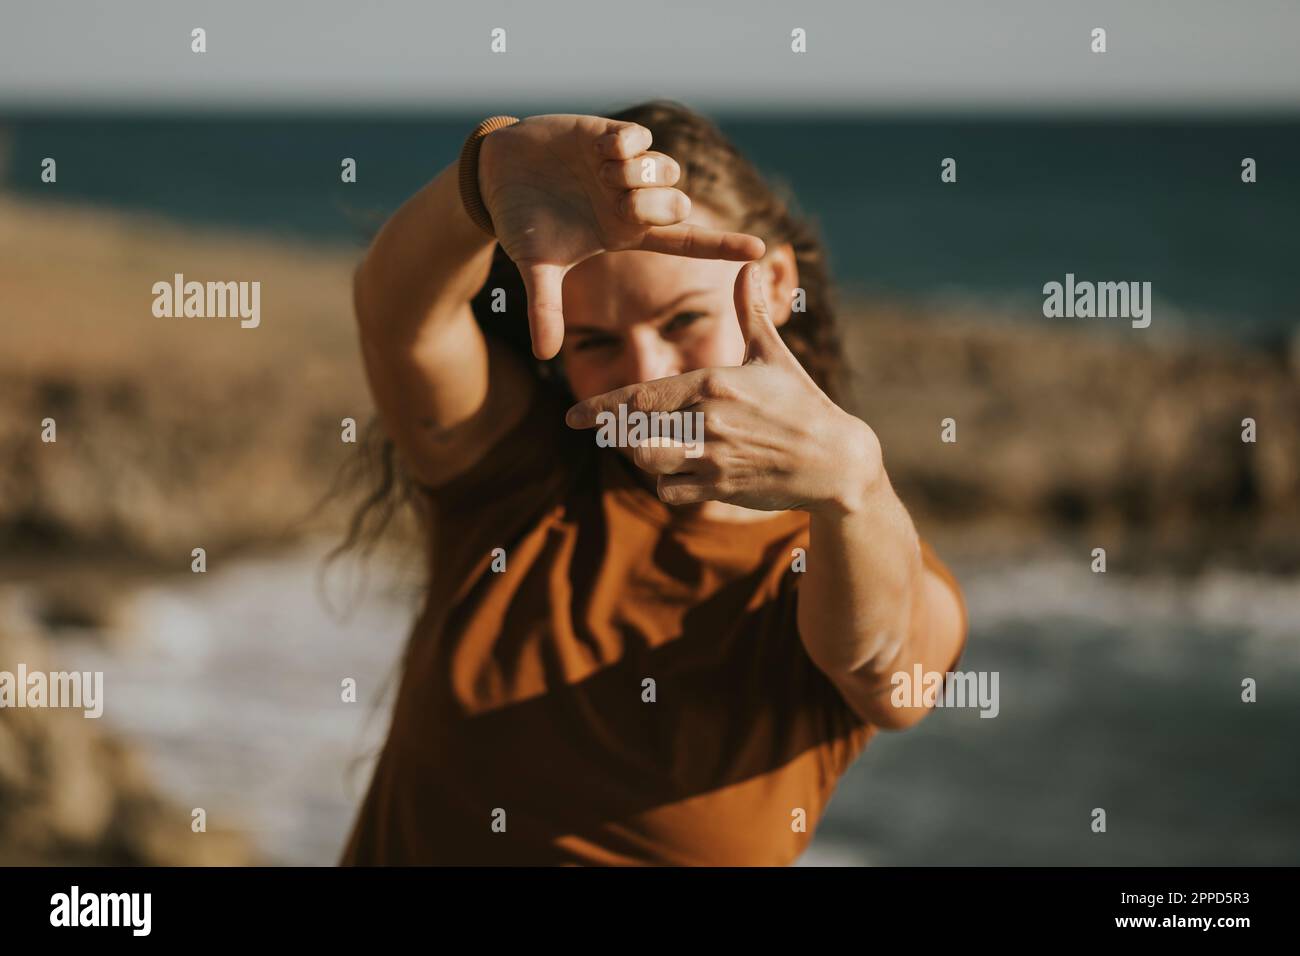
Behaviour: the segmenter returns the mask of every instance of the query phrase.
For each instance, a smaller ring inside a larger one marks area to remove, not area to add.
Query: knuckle
[[[639,468],[646,470],[651,470],[654,462],[654,455],[652,449],[645,445],[632,446],[631,455],[634,464]]]
[[[722,463],[716,451],[712,450],[706,445],[702,455],[695,461],[694,465],[696,472],[705,478],[714,481],[720,478],[722,474]]]
[[[631,393],[628,397],[626,403],[629,411],[638,412],[643,414],[647,414],[653,411],[653,400],[649,392],[644,390],[639,390]]]
[[[704,376],[701,382],[701,392],[707,399],[722,400],[733,398],[735,394],[735,390],[723,372],[715,370],[710,372]]]
[[[602,164],[600,171],[602,180],[609,185],[616,186],[620,186],[624,184],[626,179],[625,161],[609,161]]]
[[[619,197],[618,204],[618,211],[625,219],[636,219],[639,200],[637,191],[629,191],[624,193]]]

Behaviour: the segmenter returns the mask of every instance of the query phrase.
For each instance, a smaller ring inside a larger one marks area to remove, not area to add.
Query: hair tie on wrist
[[[471,220],[490,235],[495,235],[494,227],[479,190],[478,175],[478,160],[482,141],[491,133],[518,123],[519,119],[513,116],[497,115],[484,120],[468,136],[462,148],[459,161],[459,190],[463,205]]]

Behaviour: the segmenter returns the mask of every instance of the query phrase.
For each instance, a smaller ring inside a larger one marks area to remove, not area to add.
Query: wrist
[[[890,490],[883,464],[880,442],[874,431],[863,421],[845,413],[829,440],[829,447],[835,449],[834,470],[826,496],[808,510],[827,516],[840,518],[865,514],[876,509],[884,493]]]
[[[492,133],[516,124],[519,118],[498,114],[479,123],[466,139],[462,148],[458,165],[459,191],[462,205],[472,221],[484,232],[495,237],[495,229],[485,201],[485,196],[490,195],[490,187],[483,182],[482,173],[485,166],[492,168],[483,162],[483,151]]]

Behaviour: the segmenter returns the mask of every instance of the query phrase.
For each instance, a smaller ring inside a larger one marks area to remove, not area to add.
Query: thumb
[[[552,358],[559,352],[564,334],[562,303],[562,285],[567,269],[557,264],[539,263],[522,265],[520,270],[526,292],[530,333],[534,356],[543,360]]]
[[[760,263],[752,262],[743,266],[737,277],[734,294],[736,312],[746,345],[745,363],[770,359],[787,351],[771,318],[766,297],[767,270]]]

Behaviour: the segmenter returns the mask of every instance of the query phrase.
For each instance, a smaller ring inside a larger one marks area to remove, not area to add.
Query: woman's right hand
[[[562,281],[569,269],[600,252],[636,249],[701,258],[747,261],[761,258],[766,250],[761,239],[741,233],[715,231],[682,223],[692,209],[688,196],[674,187],[681,169],[671,157],[650,150],[652,133],[640,125],[591,116],[558,114],[531,117],[485,137],[479,154],[479,187],[500,244],[520,270],[527,293],[529,322],[534,354],[542,360],[556,356],[563,340]]]

